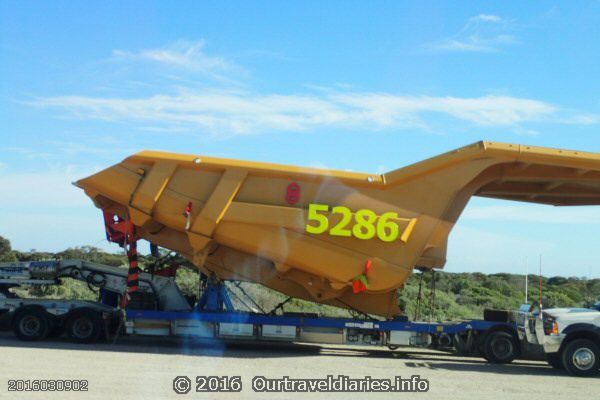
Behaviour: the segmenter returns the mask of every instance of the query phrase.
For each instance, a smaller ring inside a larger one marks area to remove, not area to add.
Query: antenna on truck
[[[528,304],[528,259],[529,258],[525,257],[525,303],[523,304]]]
[[[540,312],[542,309],[542,256],[540,253],[539,258],[539,304]]]

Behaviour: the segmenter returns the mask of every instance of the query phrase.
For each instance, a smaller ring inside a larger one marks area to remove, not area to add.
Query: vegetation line
[[[433,319],[440,321],[461,319],[482,318],[484,308],[507,309],[517,309],[524,299],[525,279],[524,275],[501,273],[493,274],[436,272],[436,289]],[[545,308],[560,307],[579,307],[588,306],[600,299],[600,279],[586,279],[575,277],[556,277],[543,277],[543,303]],[[0,261],[26,261],[56,259],[80,259],[113,266],[126,266],[127,260],[124,254],[108,253],[91,246],[72,248],[56,253],[33,251],[24,252],[13,250],[8,240],[0,236]],[[63,280],[63,285],[57,286],[12,288],[14,292],[23,297],[42,297],[96,300],[99,295],[89,289],[85,283],[67,278]],[[344,309],[314,303],[297,299],[293,299],[285,305],[285,311],[294,312],[317,313],[324,316],[334,316],[345,317],[352,316],[352,312]],[[257,303],[262,309],[271,309],[286,298],[287,296],[254,283],[243,282],[241,286]],[[398,297],[401,307],[410,318],[414,317],[417,303],[419,272],[415,272],[407,282],[403,290],[398,291]],[[198,283],[198,272],[193,268],[181,268],[177,274],[177,282],[184,293],[191,296],[197,295]],[[431,274],[425,274],[423,282],[423,300],[421,306],[421,315],[428,318],[429,314],[428,298],[431,285]],[[529,275],[529,299],[539,299],[538,276]],[[140,256],[140,264],[144,269],[151,266],[158,260],[151,256]],[[237,291],[238,297],[244,298],[240,289],[230,284],[230,290]],[[244,309],[243,304],[237,304],[234,298],[234,306]]]

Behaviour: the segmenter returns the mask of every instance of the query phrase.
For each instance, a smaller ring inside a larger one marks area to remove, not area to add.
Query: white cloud
[[[510,221],[542,223],[547,224],[600,224],[600,207],[571,207],[565,208],[540,205],[519,204],[517,205],[508,205],[467,207],[464,212],[461,218],[468,220]]]
[[[109,245],[105,239],[101,213],[81,189],[75,187],[70,183],[94,173],[95,168],[72,165],[64,167],[49,167],[44,163],[40,163],[38,172],[26,172],[4,169],[0,175],[0,187],[7,188],[0,197],[0,234],[11,241],[14,249],[25,250],[34,249],[50,251],[59,251],[71,246],[93,245],[114,251],[118,248]]]
[[[449,115],[456,118],[484,126],[511,126],[522,122],[540,120],[552,114],[557,108],[547,103],[530,99],[517,98],[508,96],[488,96],[473,98],[417,96],[397,96],[384,94],[360,93],[334,96],[341,103],[352,106],[369,114],[374,121],[379,121],[383,124],[393,122],[395,118],[429,112],[436,112]]]
[[[53,167],[48,171],[44,170],[43,173],[48,173],[61,174],[65,171],[74,171],[75,167],[60,167],[63,169],[56,169],[57,165],[66,165],[64,160],[69,160],[75,157],[99,157],[110,160],[117,160],[139,150],[138,145],[116,137],[92,135],[79,135],[65,134],[61,138],[53,139],[51,135],[48,138],[37,141],[29,146],[0,146],[0,153],[17,157],[28,165],[34,167],[42,165],[49,165]],[[86,168],[85,171],[90,171],[94,168]],[[4,166],[0,164],[0,169]],[[4,167],[9,167],[5,163]]]
[[[136,62],[135,69],[143,73],[150,63],[165,67],[157,71],[160,78],[177,79],[177,86],[156,86],[156,94],[132,96],[139,91],[125,87],[110,96],[105,94],[93,96],[71,95],[38,98],[25,103],[39,107],[57,110],[56,116],[87,120],[98,120],[113,123],[125,123],[134,130],[170,134],[188,134],[193,132],[223,137],[272,131],[297,132],[325,128],[360,129],[378,130],[405,129],[433,131],[432,114],[484,127],[510,127],[514,132],[531,135],[538,132],[523,124],[534,122],[549,122],[586,125],[600,123],[600,116],[567,112],[552,104],[538,100],[501,94],[476,97],[422,96],[375,92],[360,92],[347,85],[329,86],[307,86],[306,93],[287,94],[259,93],[243,87],[231,78],[240,76],[241,67],[222,57],[205,54],[205,41],[179,41],[165,47],[132,52],[115,49],[114,56],[120,62]],[[476,49],[490,44],[511,41],[504,33],[489,37],[481,36],[479,26],[506,26],[510,22],[496,15],[480,14],[469,19],[466,30],[455,38],[446,41],[444,45]],[[197,73],[216,78],[217,82],[197,88],[195,81]],[[79,153],[83,151],[82,144],[63,146],[66,153]],[[88,153],[96,151],[92,147]]]
[[[540,254],[542,257],[544,276],[598,276],[598,272],[592,273],[590,266],[597,267],[600,260],[596,252],[590,251],[595,245],[592,225],[579,225],[573,230],[570,225],[574,223],[584,223],[583,216],[578,214],[579,207],[560,208],[545,206],[546,214],[537,213],[536,218],[526,217],[532,209],[539,206],[531,207],[516,205],[524,210],[518,217],[514,209],[494,212],[490,209],[485,211],[486,219],[491,215],[497,219],[497,224],[474,225],[471,221],[459,220],[449,237],[446,271],[451,272],[458,271],[492,273],[498,272],[523,274],[527,268],[530,273],[537,273]],[[548,226],[545,222],[557,222],[553,218],[554,212],[569,212],[575,216],[570,224],[566,218],[559,221],[565,226]],[[544,229],[539,229],[539,222],[544,223]],[[595,221],[596,225],[599,217],[596,211]],[[468,207],[465,214],[469,211]]]
[[[476,21],[495,22],[501,22],[504,20],[500,17],[495,15],[485,14],[480,14],[478,15],[470,18],[471,21]]]
[[[522,273],[524,269],[524,256],[529,255],[532,260],[534,256],[551,251],[554,243],[514,233],[509,235],[476,228],[457,225],[453,230],[449,237],[446,271],[451,272],[458,271],[492,273],[499,272]]]
[[[94,208],[89,200],[85,210],[79,210],[69,213],[50,212],[36,209],[32,211],[17,213],[0,209],[0,235],[9,239],[14,249],[25,251],[32,249],[43,251],[61,251],[69,247],[89,245],[102,248],[107,251],[117,252],[121,249],[117,245],[111,244],[106,240],[103,226],[102,215],[98,209]]]
[[[156,95],[142,98],[71,96],[40,98],[30,103],[35,106],[60,110],[75,118],[100,120],[140,124],[142,130],[152,125],[154,130],[171,131],[175,132],[187,129],[199,129],[224,135],[252,133],[266,131],[303,131],[319,127],[334,126],[348,128],[360,128],[369,127],[375,129],[426,128],[425,114],[435,113],[482,126],[517,126],[522,123],[551,119],[558,109],[554,106],[538,100],[505,96],[488,96],[468,98],[454,97],[413,96],[366,92],[333,92],[305,95],[258,94],[238,91],[217,91],[198,93],[187,91],[172,95]]]
[[[591,125],[600,124],[600,115],[588,114],[577,114],[561,118],[561,122],[570,124],[587,125]]]
[[[35,172],[14,172],[4,171],[0,176],[0,187],[11,189],[5,190],[0,197],[0,208],[18,210],[25,214],[41,207],[45,209],[54,208],[66,208],[84,206],[89,206],[90,202],[81,189],[74,187],[71,183],[92,173],[92,169],[82,169],[78,167],[69,166],[61,168],[49,169],[45,168]]]
[[[242,67],[231,61],[219,56],[213,56],[209,55],[204,51],[206,44],[204,40],[194,41],[185,41],[181,40],[161,48],[146,49],[135,52],[120,50],[113,50],[113,56],[118,60],[124,60],[146,62],[154,63],[165,67],[185,70],[191,72],[204,74],[219,80],[231,80],[234,75],[238,76],[247,74],[247,71]]]
[[[518,43],[516,37],[511,33],[514,29],[513,22],[496,15],[484,14],[479,15],[469,18],[462,29],[456,34],[440,41],[429,45],[428,48],[435,51],[464,52],[497,52],[506,46]]]
[[[408,129],[433,130],[428,122],[432,114],[448,117],[485,127],[510,127],[516,133],[533,134],[538,132],[522,124],[541,121],[576,124],[600,124],[599,116],[569,114],[549,103],[533,99],[515,97],[505,94],[476,97],[422,96],[356,91],[350,86],[308,87],[308,93],[292,94],[266,94],[240,89],[240,84],[231,85],[231,76],[244,69],[224,58],[205,54],[205,41],[179,41],[165,47],[132,52],[115,50],[113,55],[121,62],[137,62],[136,68],[142,71],[148,62],[163,66],[168,71],[160,70],[158,75],[171,76],[176,69],[186,70],[184,75],[194,79],[197,72],[216,78],[220,81],[196,90],[193,83],[180,76],[175,91],[171,88],[159,94],[133,97],[130,90],[125,89],[112,96],[103,95],[89,96],[72,95],[38,98],[27,104],[59,111],[58,116],[88,120],[98,120],[116,123],[124,123],[139,131],[177,134],[194,132],[225,136],[272,131],[298,132],[333,127],[348,129]],[[445,45],[475,49],[489,44],[511,41],[504,33],[482,40],[480,32],[482,26],[506,26],[510,22],[496,15],[480,14],[469,19],[466,30],[455,38],[447,40]],[[82,150],[77,146],[70,146],[71,153]]]

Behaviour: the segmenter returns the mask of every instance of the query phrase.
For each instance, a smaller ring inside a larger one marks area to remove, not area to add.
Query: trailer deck
[[[53,332],[61,334],[61,327],[74,341],[87,342],[98,340],[103,332],[106,338],[116,340],[120,335],[181,336],[214,339],[292,342],[398,347],[407,346],[454,350],[468,354],[480,354],[492,362],[511,362],[519,353],[517,325],[507,317],[503,320],[476,320],[441,322],[413,322],[404,317],[387,320],[366,315],[362,318],[335,318],[316,315],[280,312],[260,313],[235,310],[224,282],[214,277],[204,277],[205,284],[199,300],[193,304],[188,303],[175,283],[175,278],[156,275],[143,272],[139,275],[140,289],[134,295],[143,297],[125,303],[121,300],[127,295],[128,272],[121,268],[96,264],[78,260],[0,264],[0,314],[4,314],[16,335],[23,340],[43,340]],[[9,287],[25,285],[59,285],[63,277],[78,279],[99,288],[99,301],[43,299],[24,299],[7,296]]]

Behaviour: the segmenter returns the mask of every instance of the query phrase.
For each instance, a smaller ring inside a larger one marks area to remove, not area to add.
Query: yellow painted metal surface
[[[600,205],[600,154],[501,143],[479,142],[382,175],[307,168],[151,151],[140,152],[109,168],[77,182],[100,208],[113,212],[134,223],[140,236],[161,246],[177,252],[190,259],[205,273],[212,272],[223,279],[233,279],[257,282],[291,296],[390,317],[400,313],[396,301],[396,289],[401,288],[415,266],[440,269],[445,264],[448,235],[472,195],[554,205]],[[354,294],[351,283],[364,273],[369,259],[372,266],[366,276],[368,282],[366,291]],[[309,220],[308,210],[311,204],[326,205],[317,220]],[[319,224],[318,219],[332,227],[318,234],[307,232],[307,225]],[[398,239],[385,241],[379,237],[389,237],[390,222],[397,225]],[[292,202],[286,195],[294,182],[299,188],[299,197]],[[188,217],[185,210],[189,203],[192,207]]]

